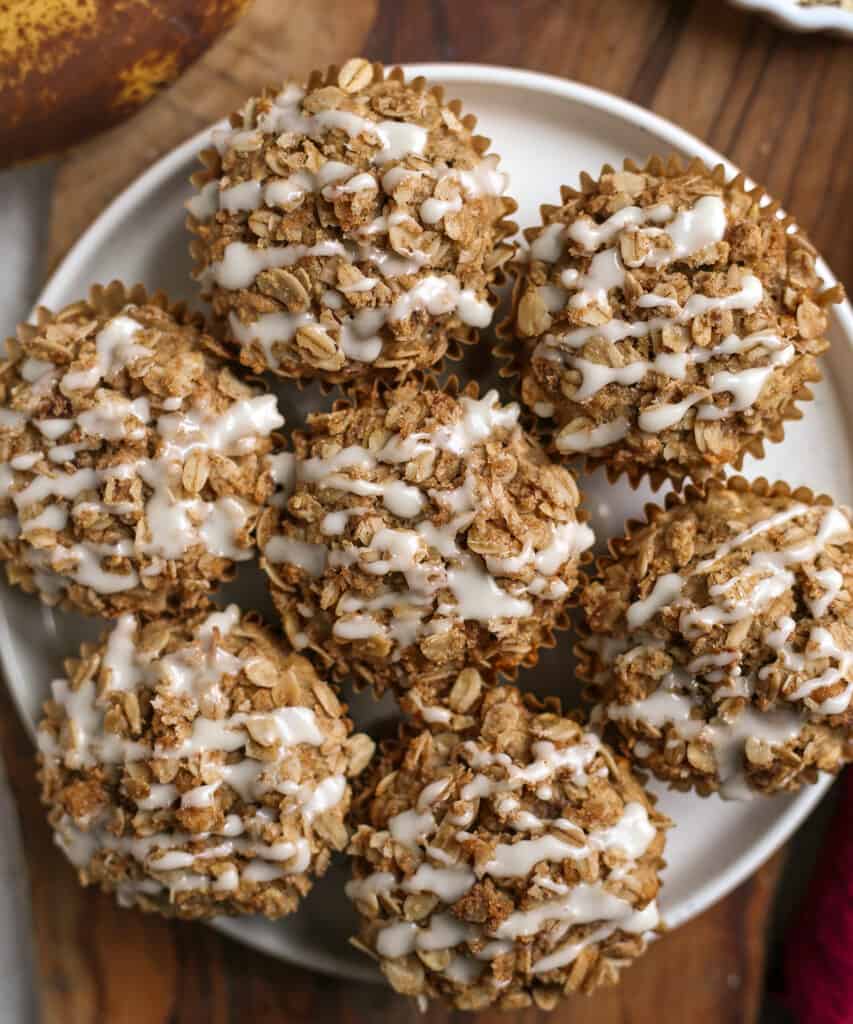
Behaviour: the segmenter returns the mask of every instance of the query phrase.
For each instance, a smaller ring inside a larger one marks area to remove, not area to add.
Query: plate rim
[[[791,0],[730,0],[731,4],[746,11],[763,15],[773,20],[777,24],[799,33],[814,33],[825,31],[839,34],[848,38],[853,37],[853,12],[825,5],[803,7]]]
[[[445,86],[449,93],[456,84],[469,84],[513,89],[548,95],[609,115],[642,129],[675,151],[698,156],[709,164],[722,163],[730,176],[739,170],[730,160],[677,124],[630,101],[593,86],[547,73],[489,64],[450,62],[401,64],[406,75],[421,75]],[[116,224],[186,164],[192,163],[213,125],[194,134],[163,155],[118,193],[75,241],[47,279],[33,307],[52,305],[79,263],[87,261]],[[834,781],[831,776],[821,776],[815,784],[799,791],[775,821],[753,845],[723,871],[680,902],[666,917],[667,928],[677,928],[731,893],[760,867],[803,823]],[[354,964],[317,963],[309,956],[281,952],[260,937],[239,934],[240,920],[215,919],[210,923],[219,931],[244,944],[295,965],[350,980],[378,981],[374,967],[366,965],[361,971]],[[29,736],[34,736],[34,723],[26,716],[15,689],[8,682],[11,660],[4,621],[0,625],[0,665],[6,678],[6,685]],[[853,349],[853,310],[848,301],[832,308],[849,345]],[[838,280],[822,259],[817,268],[829,286]],[[734,0],[757,7],[764,0]]]

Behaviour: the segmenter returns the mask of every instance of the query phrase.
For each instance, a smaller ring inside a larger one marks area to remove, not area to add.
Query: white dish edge
[[[733,5],[749,11],[764,15],[781,27],[798,32],[811,33],[824,31],[833,33],[849,38],[853,38],[853,12],[823,5],[810,7],[803,7],[791,0],[729,0]]]
[[[403,65],[407,75],[422,75],[452,89],[454,83],[470,82],[548,93],[585,105],[630,122],[649,132],[656,146],[663,142],[679,153],[697,156],[709,164],[722,163],[730,175],[737,172],[735,165],[687,131],[636,104],[593,87],[548,74],[484,64],[438,63]],[[47,281],[35,305],[50,306],[65,286],[65,279],[73,274],[76,263],[89,257],[118,220],[200,149],[210,133],[210,127],[198,133],[163,156],[139,176],[106,207],[74,244]],[[814,809],[834,779],[823,775],[816,784],[801,791],[790,806],[752,849],[711,882],[698,888],[692,899],[682,901],[677,912],[669,914],[665,923],[671,929],[677,927],[722,899],[755,872],[790,836]],[[846,302],[833,310],[853,348],[853,308]],[[824,262],[819,260],[818,269],[828,286],[837,280]],[[230,920],[212,923],[223,932],[239,939]],[[23,713],[14,691],[9,688],[27,730],[33,736],[33,725]],[[732,0],[750,7],[763,6],[764,0]],[[308,968],[334,973],[332,966],[302,964]],[[0,643],[0,656],[4,670],[9,669],[4,649],[7,644]],[[270,948],[265,951],[275,956],[276,951]]]

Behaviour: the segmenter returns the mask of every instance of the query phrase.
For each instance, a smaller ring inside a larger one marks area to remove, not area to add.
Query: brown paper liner
[[[172,302],[162,290],[150,294],[142,283],[129,286],[118,280],[114,280],[105,285],[95,284],[90,287],[87,298],[68,304],[55,312],[44,306],[38,306],[34,312],[35,324],[25,323],[18,326],[16,333],[18,338],[29,340],[45,326],[75,312],[95,318],[110,318],[118,314],[126,306],[130,304],[139,306],[150,305],[170,314],[182,326],[194,326],[206,333],[206,322],[203,313],[190,310],[185,302]]]
[[[496,236],[488,267],[494,272],[494,278],[487,286],[490,304],[495,311],[500,303],[500,289],[507,281],[506,266],[515,254],[516,245],[508,240],[518,232],[518,225],[508,218],[518,210],[518,203],[509,196],[503,196],[503,214],[496,226]],[[407,82],[409,87],[422,94],[428,93],[456,115],[471,135],[472,145],[479,157],[486,156],[492,141],[485,136],[473,134],[478,120],[474,114],[464,112],[462,102],[457,99],[446,101],[443,87],[430,84],[422,75]],[[480,329],[460,323],[445,332],[444,347],[428,369],[437,373],[443,370],[446,360],[458,361],[463,358],[465,347],[480,342]],[[202,167],[190,176],[190,183],[198,190],[221,175],[222,168],[220,155],[214,147],[207,147],[199,156]],[[306,86],[308,90],[329,85],[337,85],[341,67],[331,64],[325,71],[318,69],[307,75]],[[379,62],[372,62],[373,81],[389,81],[406,82],[404,71],[398,66],[387,69]],[[323,374],[326,393],[335,385],[346,385],[360,378],[357,372],[332,372]],[[244,347],[230,338],[227,324],[218,323],[216,331],[232,351],[231,358],[244,359]],[[381,368],[368,371],[364,376],[403,380],[415,371],[405,369]],[[316,375],[307,370],[295,376],[268,368],[273,373],[302,387],[304,381],[316,379]],[[199,239],[193,238],[190,243],[190,253],[195,263],[200,265],[203,246]],[[188,212],[185,222],[187,229],[196,235],[199,222]],[[261,91],[262,98],[271,98],[278,94],[280,87],[268,86]],[[239,127],[242,122],[239,113],[235,111],[229,118],[232,127]],[[207,289],[201,295],[209,303],[213,293]],[[255,372],[262,372],[258,365],[254,365]]]
[[[591,583],[602,576],[606,570],[621,561],[626,550],[639,533],[652,527],[673,508],[705,500],[714,491],[727,490],[743,494],[749,493],[765,499],[787,498],[811,507],[835,505],[833,498],[824,493],[816,494],[805,485],[794,488],[785,481],[770,482],[762,476],[751,481],[741,476],[734,476],[726,479],[712,478],[700,484],[688,483],[681,493],[669,492],[662,504],[646,503],[643,518],[633,518],[626,521],[623,534],[610,540],[607,553],[596,558]],[[584,618],[577,628],[578,639],[573,648],[576,661],[576,675],[584,685],[583,698],[590,705],[596,705],[602,697],[595,684],[595,677],[608,668],[592,648],[593,638],[606,635],[592,631]],[[717,786],[688,781],[667,779],[670,788],[682,791],[694,790],[704,797],[717,791]],[[613,737],[613,745],[631,761],[632,755],[626,740],[607,722],[603,731],[606,736]],[[805,768],[801,776],[797,776],[797,787],[804,782],[814,782],[817,778],[817,769],[812,766]],[[831,730],[838,727],[826,723],[804,723]],[[647,767],[634,765],[635,770],[642,775],[648,772]]]
[[[36,324],[24,323],[17,325],[15,338],[8,338],[6,342],[7,348],[13,344],[17,350],[17,341],[33,338],[44,326],[78,310],[82,315],[97,318],[108,319],[120,313],[127,305],[144,306],[153,306],[170,315],[179,327],[194,327],[200,334],[199,342],[204,349],[216,357],[233,362],[234,354],[217,336],[203,312],[193,309],[183,300],[173,302],[163,290],[149,293],[144,284],[127,285],[117,278],[105,285],[97,283],[90,286],[87,298],[66,305],[55,312],[44,306],[37,307],[33,314]],[[238,364],[237,376],[258,386],[264,387],[264,382],[245,367]]]
[[[592,550],[586,550],[578,557],[578,579],[572,592],[560,602],[551,621],[543,624],[539,641],[517,661],[511,664],[485,665],[471,663],[491,685],[499,685],[500,679],[515,684],[520,669],[533,669],[538,663],[541,651],[554,648],[559,640],[555,634],[573,629],[570,610],[576,607],[584,581],[584,569],[593,563]],[[420,390],[442,392],[455,398],[464,396],[476,399],[480,396],[480,384],[475,380],[463,381],[453,374],[443,383],[437,378],[434,368],[428,371],[414,371],[403,382],[379,378],[353,384],[344,394],[333,402],[329,413],[340,412],[362,405],[381,403],[384,394],[404,384],[418,383]],[[323,647],[315,646],[311,650],[330,668],[337,682],[350,681],[357,692],[368,689],[371,684],[346,671],[345,658],[332,659]],[[282,591],[275,582],[275,569],[266,565],[261,554],[261,560],[270,590],[284,598],[287,606],[294,606],[300,598]],[[288,450],[294,450],[298,441],[308,443],[312,437],[309,430],[297,429],[291,432],[292,443]],[[579,501],[575,513],[578,523],[585,523],[589,520],[582,491],[578,487]],[[398,701],[403,702],[406,691],[393,684],[386,684],[377,693],[378,697],[387,688],[391,689]],[[453,679],[437,702],[443,705]],[[454,679],[464,666],[452,668],[449,673]],[[287,616],[287,609],[278,608],[284,625]],[[539,440],[528,432],[528,439],[538,448]],[[410,701],[409,708],[402,704],[407,713],[413,714]],[[544,606],[552,603],[543,601]]]
[[[766,428],[763,434],[746,439],[736,459],[724,465],[708,465],[706,470],[668,462],[659,466],[645,466],[634,461],[616,468],[607,455],[556,454],[565,461],[577,461],[589,474],[604,466],[608,482],[614,483],[624,476],[634,490],[645,479],[655,491],[667,480],[678,490],[689,480],[699,483],[721,475],[730,469],[741,470],[746,456],[764,458],[764,441],[779,443],[784,439],[785,423],[803,417],[799,405],[807,403],[814,396],[807,384],[819,382],[821,375],[819,368],[814,374],[809,373],[803,386],[793,393],[781,412],[779,421]],[[663,178],[673,178],[688,174],[708,178],[716,185],[738,190],[757,203],[767,200],[761,208],[764,215],[779,220],[789,232],[800,232],[793,217],[781,210],[781,204],[760,185],[748,186],[746,175],[741,172],[729,179],[722,163],[711,168],[698,158],[687,161],[676,155],[665,158],[655,155],[641,165],[628,158],[623,161],[623,169],[635,173],[646,173]],[[514,327],[525,278],[525,261],[517,259],[509,263],[508,272],[513,283],[510,314],[498,326],[495,356],[501,362],[500,375],[510,381],[514,394],[521,399],[521,381],[533,340],[517,338]],[[613,166],[604,164],[598,180],[581,171],[578,190],[564,184],[559,190],[563,204],[575,197],[599,191],[600,177],[616,172]],[[556,427],[531,412],[534,432],[556,453],[553,440]],[[818,305],[825,306],[844,300],[844,289],[840,284],[819,292],[815,299]],[[540,208],[542,221],[561,208],[552,204],[542,204]],[[530,244],[539,226],[524,228],[524,239]]]

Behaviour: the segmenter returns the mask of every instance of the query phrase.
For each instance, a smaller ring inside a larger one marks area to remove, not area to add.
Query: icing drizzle
[[[591,360],[576,352],[595,338],[615,344],[630,339],[641,339],[661,330],[686,328],[698,316],[725,310],[752,312],[764,299],[764,288],[758,277],[744,272],[731,294],[721,296],[691,295],[683,306],[670,296],[648,293],[638,296],[637,306],[647,309],[661,308],[666,313],[631,322],[614,317],[608,294],[611,289],[624,289],[627,271],[637,267],[658,268],[711,251],[726,236],[727,220],[724,202],[718,195],[703,196],[676,214],[666,203],[644,209],[633,205],[618,211],[600,225],[583,216],[568,226],[558,223],[548,225],[530,247],[532,257],[552,264],[559,260],[569,239],[593,257],[585,275],[570,267],[560,274],[560,285],[548,284],[539,289],[548,310],[596,308],[605,319],[601,324],[570,328],[546,334],[536,347],[534,357],[558,363],[581,374],[581,382],[571,399],[582,405],[610,385],[635,386],[651,373],[673,381],[685,381],[688,368],[714,361],[719,367],[702,385],[678,401],[661,403],[639,410],[637,428],[652,435],[678,426],[694,405],[698,420],[720,420],[751,410],[776,368],[787,365],[796,355],[794,346],[770,330],[755,331],[744,338],[732,333],[712,348],[695,344],[680,352],[661,352],[649,359],[637,359],[614,367]],[[620,419],[579,429],[570,425],[557,435],[556,444],[561,451],[582,452],[605,447],[621,439],[628,431],[627,420]],[[733,355],[760,350],[766,355],[761,363],[733,371],[727,368]],[[641,244],[634,248],[622,241],[639,237]],[[626,254],[636,251],[635,260]]]
[[[136,339],[144,328],[129,307],[106,323],[95,337],[95,361],[86,369],[61,370],[47,361],[26,359],[20,369],[34,399],[56,387],[64,394],[92,393],[96,404],[71,419],[33,419],[9,409],[1,410],[0,429],[19,433],[30,423],[49,443],[46,449],[13,458],[9,466],[0,466],[0,494],[15,506],[13,532],[33,542],[22,550],[42,590],[55,593],[69,579],[107,596],[140,586],[140,572],[125,562],[121,572],[109,567],[112,560],[146,559],[145,576],[162,574],[166,560],[178,559],[194,546],[203,545],[210,554],[234,561],[248,560],[254,554],[243,538],[255,506],[243,497],[220,496],[212,500],[173,497],[191,454],[238,456],[253,453],[259,441],[283,425],[273,394],[235,400],[218,414],[192,399],[165,399],[159,412],[152,409],[146,396],[131,400],[108,387],[127,366],[154,358],[154,352]],[[51,546],[36,543],[36,530],[60,531],[79,518],[91,521],[97,514],[119,519],[140,510],[140,501],[144,510],[144,527],[115,542],[85,540]],[[74,468],[77,452],[102,448],[105,442],[125,442],[130,459],[96,468]],[[157,447],[153,454],[140,455],[137,443],[144,440],[152,428]],[[148,488],[146,498],[116,497],[132,491],[136,477]],[[45,455],[52,468],[35,468]],[[31,473],[27,481],[16,474]]]
[[[628,802],[614,826],[588,831],[563,818],[543,819],[520,808],[519,792],[526,786],[546,786],[568,778],[575,786],[587,786],[589,768],[601,749],[599,737],[587,732],[576,745],[560,749],[545,740],[533,744],[530,763],[520,767],[507,754],[489,752],[478,740],[461,744],[462,757],[475,775],[452,802],[447,791],[450,779],[440,779],[422,788],[414,810],[401,812],[387,821],[389,839],[409,847],[417,866],[402,877],[387,869],[350,882],[345,889],[351,900],[370,900],[400,891],[433,893],[440,902],[424,924],[397,920],[385,925],[376,936],[377,953],[391,959],[418,951],[453,949],[454,955],[445,976],[464,984],[481,977],[489,961],[524,949],[527,941],[549,925],[551,950],[533,962],[530,973],[543,974],[569,966],[586,946],[605,940],[618,931],[643,934],[656,927],[660,919],[654,900],[639,910],[607,889],[607,880],[568,886],[549,866],[594,855],[617,856],[618,867],[610,870],[614,877],[625,877],[635,869],[657,834],[642,803]],[[442,908],[462,898],[479,880],[488,877],[496,881],[529,879],[529,884],[549,893],[548,898],[509,915],[494,930],[460,920]],[[447,821],[460,827],[456,839],[463,845],[476,837],[469,829],[484,798],[506,826],[522,836],[514,842],[498,842],[491,858],[472,867],[434,845],[432,840]],[[573,928],[589,923],[598,925],[580,939]]]
[[[797,630],[796,620],[785,614],[763,635],[763,643],[775,653],[775,659],[764,665],[755,677],[743,672],[738,640],[732,649],[697,656],[668,650],[677,661],[655,692],[643,699],[605,705],[604,714],[611,719],[647,724],[659,730],[667,725],[676,737],[686,740],[701,739],[713,749],[724,796],[743,797],[749,794],[743,773],[743,748],[750,736],[775,748],[796,738],[807,722],[845,713],[853,696],[853,652],[820,622],[843,591],[844,577],[835,567],[817,568],[828,544],[850,542],[851,524],[847,511],[837,506],[810,506],[793,500],[789,506],[739,531],[696,565],[693,574],[669,573],[658,578],[648,596],[631,604],[626,611],[626,640],[600,645],[599,654],[606,667],[618,659],[624,664],[661,645],[654,632],[655,618],[663,613],[677,616],[678,630],[692,651],[720,627],[726,630],[763,613],[777,599],[802,587],[804,579],[818,595],[804,601],[813,615],[807,631]],[[750,700],[764,678],[781,670],[783,681],[773,708],[762,712],[749,703],[738,713],[708,720],[700,694],[707,693],[716,704],[732,696]],[[799,524],[806,536],[779,550],[749,550],[752,541],[789,524]],[[692,574],[711,580],[706,589],[711,602],[698,607],[686,594]],[[720,581],[718,565],[735,554],[739,556],[734,573]],[[785,702],[802,702],[804,709],[792,708]]]

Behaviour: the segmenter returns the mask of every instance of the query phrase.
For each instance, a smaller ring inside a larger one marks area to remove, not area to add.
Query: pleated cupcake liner
[[[55,311],[43,306],[38,306],[33,313],[35,323],[24,323],[17,326],[16,335],[18,340],[30,340],[46,326],[63,319],[72,319],[76,314],[96,318],[110,318],[121,313],[126,306],[153,306],[171,315],[180,326],[192,326],[204,333],[208,330],[205,318],[201,312],[190,309],[185,301],[173,302],[163,290],[150,293],[143,283],[128,285],[117,279],[104,285],[97,283],[90,286],[87,297],[66,305]],[[10,337],[6,343],[16,340]]]

